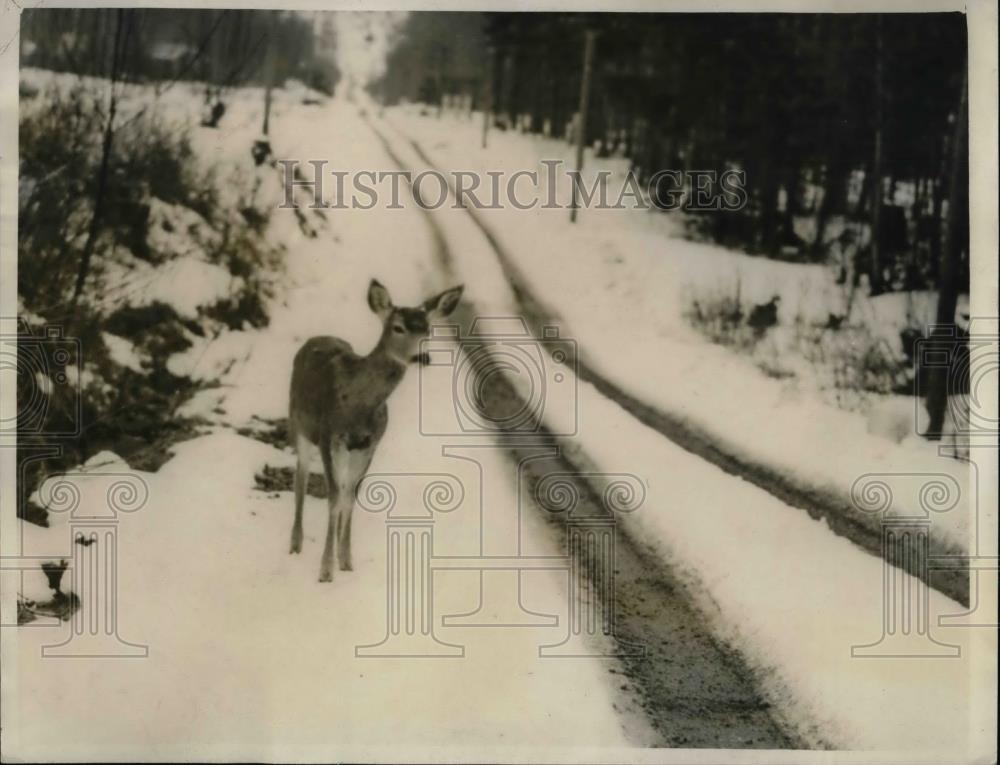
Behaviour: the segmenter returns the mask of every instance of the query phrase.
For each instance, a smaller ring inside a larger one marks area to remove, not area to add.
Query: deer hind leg
[[[342,487],[344,495],[341,512],[341,521],[338,531],[338,551],[340,570],[353,571],[351,549],[351,532],[353,511],[356,497],[357,487],[366,474],[372,460],[374,452],[374,447],[360,450],[349,451],[348,465],[349,481]]]
[[[300,441],[296,444],[297,454],[297,460],[294,481],[295,503],[295,517],[291,537],[290,554],[296,554],[301,552],[303,535],[302,522],[304,501],[309,472],[308,447]]]
[[[333,574],[334,550],[334,541],[340,525],[340,507],[345,493],[343,489],[343,480],[346,475],[347,466],[345,456],[346,452],[341,445],[332,445],[328,439],[325,443],[321,443],[320,448],[328,494],[329,521],[321,565],[319,582],[332,582]]]

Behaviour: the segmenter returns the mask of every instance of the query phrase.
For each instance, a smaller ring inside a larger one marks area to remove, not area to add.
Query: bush
[[[746,352],[751,351],[759,339],[750,327],[744,323],[744,309],[740,300],[740,286],[738,281],[732,294],[720,290],[706,293],[694,294],[683,315],[692,326],[712,342]]]
[[[142,117],[124,123],[113,138],[103,209],[93,241],[91,267],[78,305],[72,299],[83,250],[92,222],[103,140],[103,115],[98,92],[79,85],[65,92],[52,87],[22,106],[20,129],[19,281],[20,309],[26,331],[40,332],[53,323],[80,342],[83,358],[77,361],[76,385],[47,386],[39,422],[18,431],[18,516],[44,524],[45,510],[30,506],[29,495],[45,476],[73,467],[100,450],[111,449],[137,469],[155,470],[169,455],[170,444],[192,435],[199,422],[177,418],[177,408],[199,388],[197,383],[169,372],[168,359],[190,347],[197,336],[214,336],[225,328],[262,327],[268,323],[267,304],[280,263],[280,252],[264,240],[269,214],[248,203],[261,179],[234,173],[222,195],[214,173],[200,167],[186,132]],[[185,318],[166,302],[147,303],[126,291],[109,298],[103,287],[114,278],[141,268],[155,281],[160,264],[195,250],[239,279],[240,288],[229,299],[201,308],[197,318]],[[51,433],[66,431],[79,408],[82,428],[76,436],[62,439],[59,453],[38,459],[39,449],[51,443]],[[106,332],[131,342],[139,362],[117,362],[104,341]],[[29,395],[33,386],[19,384],[19,397]]]
[[[64,94],[53,86],[22,113],[20,124],[19,291],[28,307],[52,319],[57,318],[49,308],[67,303],[75,285],[82,250],[91,226],[102,152],[103,118],[97,93],[80,84]],[[151,196],[171,204],[185,205],[209,220],[218,209],[218,197],[211,174],[199,171],[187,135],[143,117],[125,123],[114,136],[104,195],[103,213],[96,233],[95,260],[122,245],[139,258],[151,259],[147,241]]]
[[[709,340],[751,357],[754,364],[769,377],[782,379],[806,376],[840,408],[855,411],[865,408],[867,399],[874,394],[913,394],[912,366],[904,348],[897,350],[862,324],[813,325],[799,319],[792,327],[766,333],[755,332],[746,322],[746,308],[740,303],[740,289],[738,283],[732,292],[720,291],[694,294],[684,314],[689,323]]]
[[[797,327],[797,346],[801,354],[812,366],[823,387],[832,394],[834,402],[842,408],[855,411],[864,409],[868,398],[873,394],[912,394],[912,369],[904,354],[893,349],[884,338],[876,337],[866,325],[845,325],[837,330],[814,326],[807,326],[800,322]]]

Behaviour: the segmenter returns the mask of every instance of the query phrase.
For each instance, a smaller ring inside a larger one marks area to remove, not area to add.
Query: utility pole
[[[483,89],[483,117],[481,145],[483,149],[487,149],[487,139],[490,119],[493,106],[493,96],[496,59],[496,48],[493,44],[487,47],[489,60],[484,78]]]
[[[275,49],[276,45],[275,35],[278,28],[278,23],[277,12],[272,12],[273,16],[273,20],[272,29],[268,37],[266,58],[264,115],[263,120],[262,133],[266,138],[269,133],[269,128],[270,114],[272,102],[272,93],[275,77],[276,53]]]
[[[576,176],[582,183],[582,174],[586,133],[586,123],[589,107],[590,91],[596,35],[596,31],[591,28],[586,31],[583,61],[583,68],[579,104],[579,109],[576,122]],[[576,221],[578,205],[578,185],[574,180],[572,184],[572,193],[570,217],[571,223]]]
[[[437,101],[437,118],[440,119],[444,113],[446,95],[445,90],[447,78],[446,75],[446,69],[451,57],[451,51],[448,45],[444,43],[435,43],[433,48],[434,52],[435,72],[434,78]],[[449,93],[449,102],[451,101]]]
[[[262,134],[266,137],[269,133],[269,122],[272,99],[272,82],[269,75],[265,90],[264,115],[263,119]]]

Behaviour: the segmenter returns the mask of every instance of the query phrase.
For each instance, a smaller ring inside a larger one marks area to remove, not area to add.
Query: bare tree
[[[881,15],[876,20],[875,67],[875,94],[873,151],[871,189],[871,227],[870,250],[871,259],[870,270],[870,290],[873,295],[883,292],[880,245],[881,241],[881,211],[883,199],[883,126],[884,74],[883,27]]]
[[[939,294],[937,310],[937,325],[954,328],[955,313],[961,285],[959,275],[962,252],[965,245],[965,234],[968,221],[967,154],[968,110],[968,76],[966,71],[963,78],[952,144],[945,245],[939,271]],[[950,368],[936,366],[929,369],[927,382],[928,438],[935,440],[941,438],[949,389]]]
[[[74,314],[88,274],[97,238],[100,232],[104,210],[109,171],[115,133],[115,121],[118,104],[118,84],[127,46],[134,11],[120,8],[116,12],[116,19],[108,88],[108,108],[103,131],[101,157],[94,194],[92,215],[81,255],[71,306],[71,313]]]

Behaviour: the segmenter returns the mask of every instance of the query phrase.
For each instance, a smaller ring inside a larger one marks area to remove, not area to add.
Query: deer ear
[[[438,318],[450,315],[456,308],[461,298],[464,288],[464,284],[445,291],[440,294],[425,301],[423,306],[425,310],[430,318]]]
[[[393,306],[391,298],[388,291],[381,283],[374,279],[372,279],[369,286],[367,298],[368,303],[371,310],[382,318],[383,318],[392,310]]]

